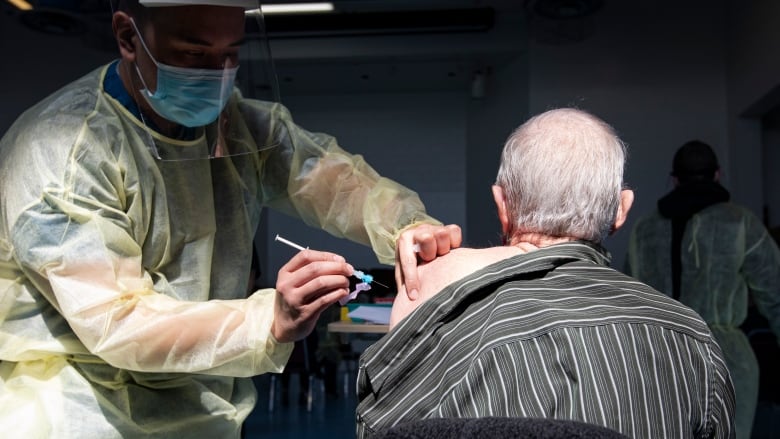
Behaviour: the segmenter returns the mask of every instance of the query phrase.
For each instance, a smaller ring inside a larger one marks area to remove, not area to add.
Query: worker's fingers
[[[337,275],[347,277],[353,272],[353,268],[345,262],[325,261],[312,261],[290,272],[285,266],[278,272],[277,281],[277,288],[282,287],[300,287],[309,282],[320,277],[330,275]]]
[[[272,333],[279,342],[289,342],[302,339],[314,329],[317,320],[323,310],[348,294],[348,288],[337,288],[329,290],[318,290],[311,301],[306,302],[301,299],[307,294],[298,294],[306,288],[294,291],[282,292],[278,290],[275,307],[274,320],[272,326]]]
[[[396,260],[395,275],[397,285],[404,285],[410,300],[414,300],[418,297],[420,285],[417,273],[418,257],[413,239],[414,235],[410,234],[404,239],[403,237],[398,241],[396,251]]]
[[[416,261],[413,263],[408,263],[404,265],[400,265],[397,269],[401,272],[397,273],[397,277],[400,273],[401,278],[401,283],[405,285],[408,296],[410,300],[415,300],[419,297],[420,283],[418,274]]]
[[[354,271],[353,267],[345,262],[344,258],[333,253],[313,251],[307,249],[300,252],[279,270],[276,285],[277,294],[274,319],[272,330],[277,340],[283,342],[296,341],[311,332],[319,315],[325,307],[331,305],[349,293],[349,277]]]
[[[445,233],[449,235],[450,243],[450,249],[459,248],[462,244],[462,231],[459,225],[453,224],[449,224],[444,227]]]
[[[400,285],[405,285],[408,296],[411,300],[416,300],[421,286],[417,270],[418,261],[429,261],[446,254],[452,249],[460,246],[462,242],[462,236],[460,226],[454,225],[440,226],[436,225],[423,224],[407,230],[400,235],[396,245],[396,282]]]
[[[325,252],[310,249],[306,249],[300,251],[289,260],[279,271],[294,272],[307,265],[315,261],[322,261],[345,262],[345,259],[341,256],[335,253]]]
[[[321,295],[332,290],[350,287],[348,278],[354,270],[352,266],[343,261],[343,258],[339,257],[340,261],[334,261],[325,254],[321,254],[325,259],[306,260],[307,264],[299,266],[296,260],[300,254],[278,271],[276,288],[285,298],[289,302],[295,305],[309,303]]]
[[[402,245],[410,243],[417,245],[419,259],[423,261],[430,261],[439,256],[447,254],[451,249],[458,248],[462,242],[462,235],[460,227],[454,224],[445,226],[431,225],[424,224],[406,231],[400,236],[398,245]]]
[[[317,302],[320,298],[329,294],[335,291],[344,291],[342,297],[348,294],[349,290],[349,279],[343,274],[339,275],[326,275],[315,277],[299,287],[296,292],[300,301],[300,305],[306,305]]]
[[[333,290],[328,293],[320,295],[307,305],[311,313],[318,317],[324,310],[348,295],[349,293],[349,287]]]

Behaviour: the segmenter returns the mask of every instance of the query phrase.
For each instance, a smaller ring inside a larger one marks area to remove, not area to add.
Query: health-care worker
[[[252,1],[189,1],[190,5],[129,0],[121,2],[111,21],[121,57],[75,81],[22,114],[0,142],[0,429],[3,437],[34,438],[239,437],[241,425],[255,404],[255,390],[249,376],[282,370],[295,342],[311,332],[321,311],[347,294],[352,268],[338,255],[310,250],[300,252],[281,268],[275,289],[260,290],[246,298],[253,237],[263,205],[300,218],[335,235],[370,245],[383,263],[403,262],[403,283],[416,285],[416,265],[461,244],[458,226],[444,226],[427,215],[416,193],[379,175],[359,157],[345,153],[331,136],[311,133],[294,124],[285,108],[275,103],[245,99],[233,85],[245,24],[245,9],[258,6]],[[420,243],[419,256],[411,249]]]
[[[758,398],[759,366],[749,341],[740,327],[746,320],[749,298],[756,304],[758,310],[766,319],[780,343],[780,250],[760,220],[746,208],[730,201],[730,193],[719,183],[720,169],[716,155],[708,144],[693,140],[680,147],[673,158],[672,174],[675,184],[674,189],[657,201],[657,210],[639,219],[632,231],[629,243],[629,271],[631,275],[693,308],[708,324],[723,352],[735,388],[736,406],[735,422],[737,439],[750,438]]]

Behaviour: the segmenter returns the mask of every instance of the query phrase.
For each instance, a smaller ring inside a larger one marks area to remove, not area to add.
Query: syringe
[[[389,288],[389,287],[379,282],[374,280],[373,276],[365,273],[359,270],[354,270],[353,275],[364,283],[368,284],[375,283],[385,288]],[[297,244],[282,237],[277,234],[275,238],[276,241],[279,241],[289,246],[302,251],[307,249]]]

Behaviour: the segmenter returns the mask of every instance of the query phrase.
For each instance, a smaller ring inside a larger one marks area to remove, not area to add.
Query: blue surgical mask
[[[204,69],[186,68],[167,65],[159,62],[153,57],[136,26],[136,32],[143,47],[157,67],[157,85],[154,94],[150,91],[140,72],[137,65],[135,66],[144,87],[140,92],[154,111],[161,116],[171,121],[190,128],[204,126],[216,120],[226,104],[232,92],[238,67],[219,69]]]

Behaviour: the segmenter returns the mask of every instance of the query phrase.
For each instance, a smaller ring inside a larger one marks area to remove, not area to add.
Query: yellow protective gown
[[[723,351],[735,387],[737,437],[749,438],[758,397],[758,363],[747,338],[739,327],[746,320],[749,293],[760,312],[767,318],[774,333],[780,341],[780,251],[766,229],[755,215],[746,209],[732,203],[718,203],[710,206],[693,215],[688,221],[682,238],[681,259],[680,301],[695,310],[707,322]],[[672,292],[671,248],[672,222],[657,211],[640,219],[634,227],[630,236],[628,262],[630,275],[671,296]]]
[[[209,160],[162,162],[150,155],[148,130],[101,88],[105,66],[72,83],[23,114],[0,142],[0,429],[4,437],[34,438],[237,437],[242,423],[254,406],[256,394],[249,377],[266,372],[281,372],[293,345],[277,343],[270,334],[275,290],[261,290],[246,298],[253,237],[264,204],[298,217],[337,236],[372,245],[382,263],[394,261],[394,242],[402,227],[419,222],[433,223],[415,193],[380,176],[359,157],[344,153],[330,136],[308,132],[295,125],[281,105],[243,99],[237,91],[228,104],[225,137],[232,150],[275,147],[247,155]],[[177,141],[154,133],[155,146],[167,156],[187,155],[209,143],[213,127],[207,127],[192,141]]]

